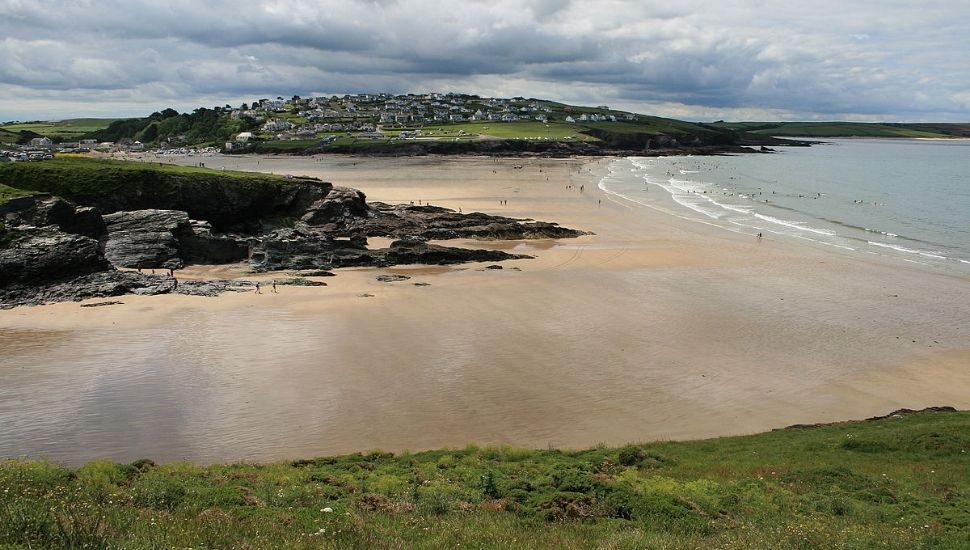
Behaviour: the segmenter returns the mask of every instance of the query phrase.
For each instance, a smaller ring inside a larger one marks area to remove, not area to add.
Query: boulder
[[[79,275],[108,270],[110,266],[101,251],[99,242],[91,237],[59,231],[52,227],[40,228],[27,227],[6,229],[4,233],[4,244],[0,251],[0,288],[13,285],[35,285],[68,279]]]
[[[257,272],[285,270],[312,270],[329,269],[335,266],[352,265],[370,265],[371,261],[368,254],[366,238],[360,237],[348,239],[334,238],[328,234],[306,229],[280,229],[260,239],[253,247],[253,251],[250,257],[250,268]]]
[[[249,255],[252,238],[233,234],[220,234],[213,231],[211,224],[205,221],[191,220],[187,230],[183,229],[178,236],[180,252],[182,260],[187,263],[217,264],[230,263],[246,259]]]
[[[182,268],[180,235],[191,233],[190,221],[187,213],[182,211],[148,209],[135,211],[123,211],[103,216],[107,228],[108,236],[105,245],[105,256],[115,266],[133,268]]]
[[[323,198],[313,203],[299,220],[308,226],[324,228],[329,231],[336,231],[354,226],[354,219],[368,216],[368,208],[365,195],[359,190],[341,187],[333,187]]]
[[[79,206],[62,198],[46,194],[38,194],[13,199],[0,205],[0,221],[9,227],[26,226],[42,227],[47,226],[55,226],[63,232],[82,235],[97,239],[103,237],[106,231],[105,224],[100,213],[96,208]]]

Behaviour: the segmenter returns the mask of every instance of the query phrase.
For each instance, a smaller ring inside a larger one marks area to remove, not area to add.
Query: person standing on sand
[[[275,278],[272,283],[272,292],[274,293],[278,293],[277,288],[277,284],[275,280]]]
[[[260,288],[260,284],[261,283],[257,282],[255,284],[255,294],[261,294]]]

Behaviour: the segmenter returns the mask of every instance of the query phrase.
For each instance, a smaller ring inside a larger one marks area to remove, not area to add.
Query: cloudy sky
[[[639,112],[695,120],[811,120],[970,121],[970,1],[828,0],[683,0],[658,2],[635,0],[0,0],[0,120],[52,119],[79,116],[135,116],[170,107],[185,111],[195,107],[245,103],[261,97],[341,93],[455,91],[485,95],[540,97],[581,104],[603,104]]]

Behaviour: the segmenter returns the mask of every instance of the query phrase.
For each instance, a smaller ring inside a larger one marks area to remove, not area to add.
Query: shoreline
[[[140,386],[156,387],[164,375],[171,393],[203,378],[219,392],[192,395],[214,400],[211,405],[185,404],[187,416],[175,424],[164,416],[155,430],[133,402],[114,402],[135,426],[114,426],[93,408],[94,419],[130,435],[154,433],[182,446],[152,454],[150,444],[138,454],[163,460],[296,458],[380,448],[391,451],[460,447],[472,442],[583,448],[596,444],[748,434],[797,423],[827,422],[937,404],[970,409],[970,344],[957,321],[968,311],[956,280],[917,269],[767,239],[755,243],[751,238],[609,202],[596,187],[596,159],[384,158],[248,158],[239,169],[287,170],[362,189],[372,201],[403,202],[420,199],[451,208],[551,221],[596,235],[558,241],[462,241],[462,244],[536,255],[536,259],[501,262],[505,269],[486,271],[475,263],[457,267],[340,268],[325,289],[288,287],[259,306],[248,293],[215,297],[121,297],[125,305],[81,310],[76,302],[0,312],[0,344],[9,345],[16,359],[0,360],[0,373],[22,360],[50,376],[57,357],[76,357],[81,375],[117,376]],[[215,355],[183,358],[181,346],[218,342]],[[96,440],[90,455],[118,456],[121,446]],[[826,288],[840,288],[852,298],[842,306],[826,301]],[[159,341],[131,346],[150,333],[163,340],[155,354],[173,354],[166,362],[147,351]],[[381,272],[411,275],[411,281],[381,284],[373,279]],[[83,396],[94,400],[120,391],[112,382]],[[133,365],[119,365],[120,356],[103,348],[122,346]],[[29,434],[27,419],[13,418],[14,432]],[[185,277],[216,272],[202,265],[185,271]],[[212,418],[212,409],[230,411],[229,418]],[[23,341],[46,341],[43,353]],[[248,391],[270,388],[256,401]],[[15,382],[25,392],[32,383],[26,378]],[[271,361],[286,365],[286,379]]]

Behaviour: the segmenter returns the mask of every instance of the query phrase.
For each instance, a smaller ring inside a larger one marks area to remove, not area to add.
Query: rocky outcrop
[[[29,227],[7,229],[5,235],[6,245],[0,249],[0,288],[9,287],[39,285],[54,281],[59,281],[85,274],[110,269],[109,265],[101,251],[99,242],[91,237],[63,232],[51,227],[40,228]]]
[[[148,209],[144,210],[119,212],[104,216],[108,234],[105,246],[105,256],[115,266],[133,268],[180,268],[184,265],[181,255],[180,235],[191,233],[191,227],[188,215],[184,211]]]
[[[315,180],[287,183],[262,175],[217,177],[207,173],[183,181],[179,175],[145,172],[119,196],[98,195],[93,203],[106,208],[146,204],[153,208],[123,209],[102,216],[95,207],[81,207],[55,196],[41,194],[12,200],[0,206],[0,303],[4,306],[124,295],[177,293],[210,296],[229,291],[252,288],[246,281],[184,281],[125,271],[114,268],[178,269],[187,263],[223,264],[249,259],[250,268],[257,272],[288,270],[327,273],[335,267],[388,266],[403,264],[452,264],[529,258],[496,250],[472,249],[432,244],[429,240],[470,239],[527,239],[576,237],[584,233],[549,223],[476,213],[465,214],[442,207],[367,203],[363,192]],[[368,249],[368,237],[395,237],[389,248]],[[323,284],[299,278],[300,284]],[[266,232],[268,227],[293,225]],[[226,233],[227,226],[240,230]],[[163,208],[174,204],[184,208]]]
[[[83,275],[56,283],[16,287],[0,289],[0,307],[7,308],[23,305],[39,305],[47,303],[70,301],[79,301],[91,298],[111,297],[132,294],[152,295],[171,292],[175,284],[173,279],[130,272],[110,270]]]
[[[494,240],[556,238],[571,238],[586,234],[581,231],[561,227],[554,223],[542,222],[489,215],[478,212],[463,214],[450,209],[432,206],[395,205],[376,202],[370,204],[370,216],[358,220],[353,228],[369,236],[388,236],[392,237],[419,236],[434,240],[443,240],[461,238],[487,239]]]
[[[469,249],[429,244],[422,239],[408,238],[392,242],[389,248],[376,250],[371,253],[380,260],[374,263],[378,265],[426,264],[441,265],[447,265],[470,262],[499,261],[514,259],[527,259],[533,257],[525,255],[515,255],[495,250]]]
[[[28,226],[40,227],[55,226],[63,232],[81,235],[97,239],[104,236],[106,229],[99,211],[92,207],[82,207],[64,199],[47,194],[38,194],[13,199],[0,205],[0,221],[9,227]]]
[[[292,229],[281,229],[263,237],[254,245],[250,261],[250,268],[257,272],[285,270],[329,269],[341,265],[372,265],[368,255],[366,238],[360,237],[346,239],[336,238],[327,233],[304,227]]]
[[[368,207],[365,196],[361,191],[355,189],[340,187],[333,187],[326,196],[312,204],[300,219],[306,225],[316,227],[326,231],[339,231],[355,225],[355,220],[366,217],[368,213]]]
[[[249,255],[250,248],[254,238],[241,235],[216,233],[208,222],[197,220],[190,220],[190,226],[188,231],[182,231],[179,235],[179,241],[181,258],[185,263],[214,264],[232,263],[246,259]]]

